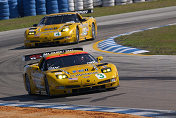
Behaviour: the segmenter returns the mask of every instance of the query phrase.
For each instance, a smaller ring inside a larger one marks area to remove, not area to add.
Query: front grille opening
[[[68,86],[66,86],[64,87],[68,89],[73,88],[79,88],[81,86],[79,85],[72,85]]]
[[[110,79],[106,80],[99,82],[97,83],[100,84],[109,83],[110,81]]]

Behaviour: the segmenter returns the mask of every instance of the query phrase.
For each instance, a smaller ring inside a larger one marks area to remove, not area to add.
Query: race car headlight
[[[104,68],[100,70],[103,72],[101,73],[107,73],[112,71],[111,68]]]
[[[65,32],[69,31],[69,27],[65,27],[60,31]]]
[[[29,35],[33,35],[37,32],[34,31],[32,31],[27,34]]]
[[[57,75],[56,77],[59,79],[63,79],[68,78],[68,76],[64,74],[62,75]]]

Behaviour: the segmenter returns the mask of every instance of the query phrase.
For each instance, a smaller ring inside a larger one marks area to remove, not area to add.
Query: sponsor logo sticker
[[[106,75],[102,73],[98,73],[100,74],[95,74],[95,75],[98,79],[102,79],[106,78]]]
[[[56,37],[61,36],[61,32],[55,32],[54,35]]]

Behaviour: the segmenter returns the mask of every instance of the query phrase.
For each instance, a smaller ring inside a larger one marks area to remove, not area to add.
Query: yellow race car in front
[[[31,55],[26,55],[24,59],[26,61],[38,59],[40,59],[40,61],[36,63],[29,64],[24,67],[24,75],[23,73],[24,80],[24,84],[28,94],[42,94],[50,96],[65,94],[70,94],[84,92],[94,90],[113,88],[115,88],[120,85],[119,84],[119,77],[117,69],[115,65],[110,63],[103,63],[99,62],[104,58],[100,56],[96,59],[91,55],[86,52],[82,51],[82,49],[80,48],[77,48],[73,49],[69,49],[57,51],[42,53],[35,54]]]
[[[34,24],[33,27],[30,28],[25,31],[24,36],[25,37],[24,44],[25,47],[34,47],[38,46],[55,44],[58,45],[60,44],[77,43],[80,41],[92,39],[95,39],[97,34],[97,27],[96,20],[92,17],[82,17],[79,13],[75,12],[67,12],[65,13],[60,13],[47,15],[43,18],[41,20],[39,23],[40,24]]]

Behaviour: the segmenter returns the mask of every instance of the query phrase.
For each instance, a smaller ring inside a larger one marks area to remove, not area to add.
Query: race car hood
[[[71,23],[66,23],[68,24],[64,24],[50,25],[40,26],[39,29],[40,32],[55,31],[61,30],[64,26],[68,26],[73,24]]]
[[[48,70],[53,73],[53,72],[57,74],[58,73],[67,74],[69,76],[76,76],[80,74],[82,74],[82,76],[86,75],[86,73],[91,75],[92,74],[96,74],[99,70],[100,72],[102,67],[99,67],[99,68],[95,65],[97,64],[86,64],[82,65],[78,65],[69,67],[60,68],[58,69]]]

